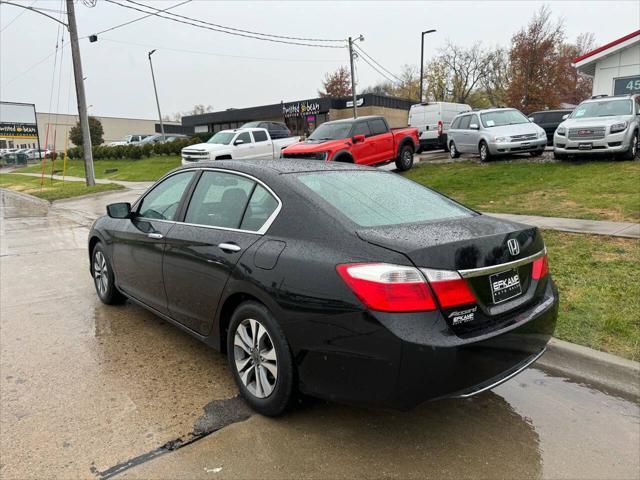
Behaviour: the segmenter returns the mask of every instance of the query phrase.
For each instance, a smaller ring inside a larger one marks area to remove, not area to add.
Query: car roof
[[[329,121],[331,122],[323,122],[329,124],[346,123],[360,121],[364,121],[374,119],[381,119],[385,117],[378,115],[371,115],[369,116],[360,116],[354,119],[355,118],[351,118]]]
[[[572,109],[555,109],[551,110],[543,110],[532,112],[530,115],[541,113],[550,113],[567,112],[571,112],[574,110]]]
[[[254,174],[258,174],[261,172],[268,172],[272,174],[286,174],[325,171],[382,171],[375,168],[340,162],[330,162],[314,160],[300,159],[280,159],[276,160],[228,160],[206,161],[198,162],[193,165],[185,165],[177,168],[174,171],[189,169],[202,169],[211,168],[233,170],[241,173]]]

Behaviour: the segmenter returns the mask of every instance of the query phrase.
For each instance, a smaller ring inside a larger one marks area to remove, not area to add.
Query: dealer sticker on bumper
[[[492,275],[489,278],[493,302],[497,304],[508,300],[521,294],[522,290],[519,275],[516,269],[510,270]]]

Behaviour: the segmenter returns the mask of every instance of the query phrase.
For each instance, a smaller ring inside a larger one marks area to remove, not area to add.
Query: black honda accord
[[[106,305],[130,299],[206,343],[227,353],[231,370],[242,396],[256,411],[270,416],[282,413],[297,392],[341,402],[406,409],[429,399],[468,396],[490,389],[520,372],[541,356],[557,322],[558,294],[550,277],[544,241],[536,228],[483,215],[397,174],[349,164],[300,160],[272,161],[220,161],[179,168],[164,176],[132,205],[124,202],[107,206],[108,215],[97,219],[89,234],[90,267],[97,293]]]

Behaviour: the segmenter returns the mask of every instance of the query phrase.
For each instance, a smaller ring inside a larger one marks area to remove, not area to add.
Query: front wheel
[[[543,154],[543,150],[540,150],[536,151],[530,152],[530,156],[534,157],[538,157],[542,155]]]
[[[622,153],[621,159],[626,160],[635,160],[638,154],[638,132],[636,131],[633,135],[628,149],[623,155]]]
[[[266,307],[260,303],[249,301],[238,306],[231,319],[227,339],[227,348],[229,365],[241,394],[254,411],[269,416],[276,416],[282,414],[291,402],[294,389],[294,370],[292,358],[287,340],[280,326]]]
[[[400,171],[407,171],[412,167],[413,163],[414,150],[412,146],[406,145],[401,148],[400,154],[396,160],[396,168]]]
[[[479,149],[480,161],[484,163],[485,162],[489,161],[491,157],[491,154],[486,143],[487,142],[482,141],[480,144]]]

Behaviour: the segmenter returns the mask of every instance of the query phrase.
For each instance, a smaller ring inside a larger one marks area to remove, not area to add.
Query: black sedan
[[[556,324],[558,295],[549,274],[545,245],[538,229],[482,215],[397,174],[342,163],[295,160],[272,161],[217,161],[173,170],[149,189],[135,204],[121,203],[107,206],[108,215],[97,219],[89,234],[90,268],[100,300],[110,304],[130,299],[215,348],[227,352],[230,367],[242,395],[256,411],[272,416],[282,413],[297,392],[342,402],[407,409],[428,399],[469,396],[490,389],[520,372],[542,355]]]

